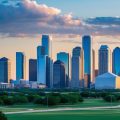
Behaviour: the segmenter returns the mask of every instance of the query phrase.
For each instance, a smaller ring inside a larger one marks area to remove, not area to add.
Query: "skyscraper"
[[[19,83],[21,79],[25,79],[26,75],[25,77],[25,69],[26,65],[25,67],[25,61],[26,63],[24,53],[20,52],[16,52],[16,79],[18,83]]]
[[[57,54],[57,60],[59,60],[63,62],[65,66],[66,76],[66,87],[69,87],[69,53],[61,52]]]
[[[111,55],[109,47],[106,45],[101,45],[100,49],[99,50],[99,66],[98,64],[99,68],[99,75],[103,74],[107,72],[111,72]]]
[[[42,35],[42,45],[45,49],[45,55],[47,55],[47,56],[51,57],[51,40],[52,38],[48,35]]]
[[[36,81],[37,83],[37,60],[35,59],[29,59],[29,81]]]
[[[81,87],[82,89],[83,85],[83,80],[84,74],[83,59],[83,51],[80,47],[76,47],[73,49],[72,56],[72,67],[71,71],[72,69],[71,74],[72,74],[71,83],[71,87],[74,88],[80,88]]]
[[[46,85],[46,61],[45,48],[42,46],[38,46],[37,49],[37,83],[41,84]]]
[[[84,53],[84,72],[85,76],[89,76],[90,77],[85,77],[89,79],[85,79],[84,82],[85,87],[89,87],[88,88],[90,87],[91,79],[92,75],[91,77],[91,73],[92,65],[91,67],[92,59],[91,61],[92,54],[92,50],[91,37],[89,36],[83,36],[82,41],[82,45]]]
[[[11,75],[10,77],[11,73],[11,69],[10,62],[8,58],[3,57],[3,58],[0,59],[0,82],[6,83],[10,82],[10,79]]]
[[[112,59],[112,72],[115,74],[120,76],[120,48],[118,47],[117,47],[113,50]]]
[[[53,88],[65,88],[66,79],[65,72],[65,67],[64,63],[59,60],[58,60],[54,62],[53,69]]]

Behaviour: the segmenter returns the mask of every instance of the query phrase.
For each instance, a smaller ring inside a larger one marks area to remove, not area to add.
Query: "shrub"
[[[114,95],[106,95],[108,96],[104,97],[104,100],[107,102],[116,102],[117,101],[117,97]]]
[[[0,120],[7,120],[7,116],[6,118],[5,114],[3,114],[0,110]]]

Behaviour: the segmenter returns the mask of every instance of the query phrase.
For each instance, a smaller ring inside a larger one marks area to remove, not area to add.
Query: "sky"
[[[0,57],[7,57],[10,59],[12,68],[11,69],[11,78],[15,80],[15,55],[16,51],[21,51],[25,53],[27,60],[27,65],[26,69],[27,75],[28,80],[28,58],[36,58],[36,47],[41,44],[41,34],[50,34],[53,38],[52,42],[53,50],[52,48],[53,55],[53,59],[56,60],[56,53],[60,51],[65,51],[71,53],[73,47],[77,46],[81,46],[81,36],[86,35],[91,35],[92,37],[93,48],[95,49],[96,53],[96,69],[97,67],[97,57],[98,59],[97,53],[98,49],[101,44],[108,44],[111,49],[115,47],[120,45],[120,12],[119,14],[120,8],[120,0],[0,0]]]

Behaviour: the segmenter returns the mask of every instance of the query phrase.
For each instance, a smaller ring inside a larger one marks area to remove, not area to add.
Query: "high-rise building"
[[[29,59],[29,81],[32,81],[37,82],[37,60],[35,59]]]
[[[98,64],[99,68],[99,75],[109,72],[111,72],[111,53],[109,47],[106,45],[101,45],[100,49],[99,50],[99,66]]]
[[[69,58],[69,53],[61,52],[57,54],[57,60],[59,60],[63,62],[65,66],[66,76],[66,87],[69,87],[69,61],[70,63]]]
[[[58,60],[54,62],[53,69],[53,88],[65,88],[66,79],[65,72],[65,67],[64,63],[59,60]]]
[[[117,75],[120,76],[120,48],[118,47],[117,47],[113,50],[112,59],[112,72]]]
[[[83,62],[84,64],[83,59],[83,51],[80,47],[76,47],[73,49],[72,56],[72,67],[71,72],[72,76],[71,81],[71,88],[82,88],[83,86],[84,71],[84,69],[83,64],[84,66]]]
[[[16,79],[18,83],[19,83],[21,79],[25,79],[26,76],[25,71],[26,73],[25,66],[26,68],[25,64],[26,65],[25,61],[26,63],[25,59],[26,61],[24,53],[20,52],[16,52]]]
[[[91,80],[92,83],[95,83],[95,50],[92,49],[92,62],[91,75],[92,75]]]
[[[47,56],[51,57],[51,40],[52,38],[48,35],[42,35],[42,45],[45,49],[45,55],[47,55]]]
[[[3,57],[3,58],[0,59],[0,82],[5,83],[11,82],[10,81],[11,73],[11,69],[10,62],[8,58]]]
[[[37,49],[37,83],[44,85],[46,85],[46,58],[45,51],[45,47],[41,46],[38,46]]]
[[[53,61],[50,57],[46,56],[46,87],[48,88],[52,88],[53,74]]]
[[[84,53],[84,72],[85,76],[88,75],[86,76],[91,76],[89,77],[85,77],[87,78],[89,79],[85,79],[84,82],[84,87],[90,88],[91,80],[92,76],[91,75],[92,64],[91,66],[92,60],[91,61],[92,57],[92,50],[91,37],[89,36],[83,36],[82,41],[82,45]]]

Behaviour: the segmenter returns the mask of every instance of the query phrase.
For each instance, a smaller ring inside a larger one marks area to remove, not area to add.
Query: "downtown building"
[[[65,73],[65,67],[64,63],[59,60],[58,60],[54,62],[53,69],[53,88],[58,89],[62,89],[66,87],[66,73],[65,75],[66,71]]]
[[[91,37],[89,36],[83,36],[82,39],[82,46],[84,54],[84,58],[83,56],[84,62],[84,87],[86,88],[90,88],[91,83],[93,80],[92,81],[93,77],[92,79],[93,75],[92,76],[93,72],[92,74],[93,70],[92,72],[93,69],[92,66],[93,68],[92,64],[93,65],[92,61],[93,63],[92,58],[92,48]]]
[[[66,74],[65,72],[66,76],[66,88],[70,87],[69,86],[70,79],[69,74],[70,66],[70,62],[69,53],[63,52],[61,52],[57,54],[57,60],[59,60],[64,63],[65,67],[65,70]]]
[[[26,78],[26,68],[25,70],[26,66],[26,58],[23,52],[16,52],[16,80],[18,85],[20,82],[20,80],[25,80]]]
[[[99,75],[109,72],[112,72],[112,67],[111,56],[111,52],[108,46],[106,45],[101,45],[100,50],[99,48],[99,53],[98,57],[99,55],[98,61],[99,59],[99,65],[98,63],[99,69]]]
[[[84,66],[83,55],[83,51],[81,47],[75,47],[72,52],[72,57],[71,64],[72,62],[71,76],[71,85],[70,83],[71,88],[83,88],[84,86],[84,81],[83,83],[84,75],[84,68],[83,64]]]
[[[118,47],[117,47],[113,50],[112,57],[112,72],[117,75],[120,76],[120,48]]]
[[[11,66],[10,62],[8,58],[3,57],[3,58],[0,59],[0,83],[10,83],[11,75]]]

